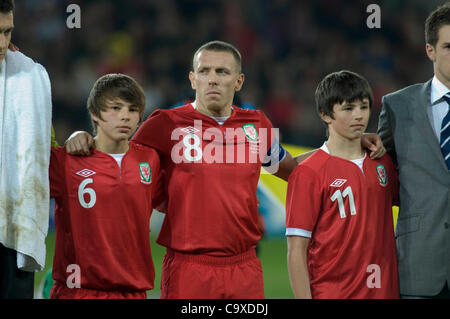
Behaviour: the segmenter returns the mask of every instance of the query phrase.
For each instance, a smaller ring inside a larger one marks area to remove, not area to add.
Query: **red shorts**
[[[264,298],[264,291],[262,269],[260,261],[257,257],[254,250],[238,255],[229,257],[216,257],[205,255],[180,253],[167,249],[162,268],[161,283],[161,299],[260,299]]]
[[[55,281],[55,282],[51,289],[49,297],[51,299],[146,299],[147,296],[146,291],[104,291],[81,288],[69,288],[64,284]]]

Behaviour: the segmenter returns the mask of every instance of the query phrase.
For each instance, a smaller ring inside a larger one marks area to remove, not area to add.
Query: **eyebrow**
[[[356,102],[345,102],[347,103],[343,104],[343,106],[356,106]],[[361,101],[361,105],[364,106],[368,105],[371,103],[368,101]]]
[[[116,99],[112,100],[108,100],[107,99],[106,104],[113,105],[125,105],[125,103],[119,99]]]

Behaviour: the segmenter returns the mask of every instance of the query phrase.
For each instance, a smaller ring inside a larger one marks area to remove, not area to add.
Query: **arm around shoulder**
[[[295,168],[297,165],[297,163],[290,153],[286,150],[286,155],[284,159],[279,163],[278,167],[275,167],[276,169],[272,174],[286,181],[288,181],[288,179],[291,173]],[[271,171],[274,167],[271,167],[269,171],[270,172],[272,173]]]
[[[95,142],[93,137],[88,133],[84,131],[76,131],[65,141],[64,146],[68,154],[73,155],[89,155],[91,148],[95,147]]]
[[[317,149],[315,149],[298,155],[294,157],[287,151],[286,150],[286,155],[285,157],[280,163],[278,170],[274,173],[272,174],[286,181],[288,181],[289,176],[296,167],[299,164],[305,160],[317,151]]]
[[[310,156],[316,152],[317,150],[318,149],[313,149],[313,150],[300,154],[294,157],[294,158],[298,164],[299,164],[305,160]]]

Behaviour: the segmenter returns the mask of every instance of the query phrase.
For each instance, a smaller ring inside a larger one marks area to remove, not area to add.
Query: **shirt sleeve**
[[[159,173],[155,181],[155,183],[153,193],[152,207],[158,211],[164,213],[166,213],[167,209],[167,201],[165,185],[165,171],[161,169],[160,169]]]
[[[286,236],[294,236],[311,237],[317,221],[321,207],[321,192],[317,175],[308,167],[299,164],[295,169],[289,178],[288,183],[286,205]]]
[[[170,135],[167,134],[169,128],[168,121],[169,119],[167,114],[162,110],[156,110],[147,119],[138,130],[132,139],[133,142],[137,144],[141,144],[155,149],[159,152],[163,152],[168,144],[168,137],[170,140]]]
[[[65,163],[66,153],[64,147],[51,147],[51,151],[49,171],[50,187],[50,198],[58,198],[62,196],[65,183],[65,172],[64,174],[65,167]]]
[[[380,112],[378,126],[377,133],[380,137],[387,152],[392,158],[396,163],[396,154],[395,147],[393,130],[392,125],[393,125],[392,120],[392,112],[389,105],[387,97],[382,97],[382,107]]]

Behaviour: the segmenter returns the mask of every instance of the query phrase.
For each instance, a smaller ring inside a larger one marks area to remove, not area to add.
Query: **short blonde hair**
[[[240,53],[237,48],[230,44],[226,42],[216,40],[207,43],[201,46],[195,53],[193,57],[193,62],[192,66],[194,71],[195,71],[195,59],[198,54],[203,51],[205,51],[228,52],[232,54],[237,64],[237,67],[238,73],[241,73],[242,67],[242,58]]]

